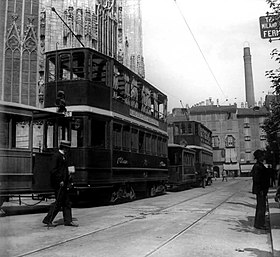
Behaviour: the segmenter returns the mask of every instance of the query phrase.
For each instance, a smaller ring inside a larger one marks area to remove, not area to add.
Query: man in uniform
[[[53,227],[56,225],[52,223],[54,219],[62,207],[63,214],[64,224],[66,226],[72,226],[76,227],[79,225],[72,221],[71,203],[69,197],[69,192],[70,178],[68,168],[68,158],[67,153],[71,145],[70,141],[62,140],[60,143],[59,150],[54,154],[53,159],[53,167],[51,173],[51,183],[55,191],[56,202],[51,206],[47,216],[43,219],[43,223]]]

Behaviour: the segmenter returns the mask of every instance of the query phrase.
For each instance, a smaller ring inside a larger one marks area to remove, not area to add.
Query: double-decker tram
[[[51,154],[42,152],[43,144],[43,126],[46,118],[63,116],[56,113],[25,105],[16,103],[12,103],[0,101],[0,206],[11,198],[16,196],[21,204],[21,196],[32,197],[38,199],[50,198],[53,193],[50,183],[50,166]]]
[[[72,174],[74,190],[74,196],[82,198],[86,197],[90,198],[98,196],[103,192],[110,192],[110,201],[114,202],[125,198],[132,199],[143,193],[147,196],[152,196],[164,192],[168,175],[167,162],[168,140],[166,116],[167,112],[167,96],[149,83],[114,59],[89,48],[71,48],[46,53],[45,109],[54,110],[59,109],[66,114],[64,118],[49,119],[45,124],[45,150],[50,151],[58,147],[60,140],[69,140],[71,144],[70,155],[76,171]]]
[[[182,188],[185,186],[197,186],[201,184],[202,180],[206,177],[207,181],[212,181],[211,177],[213,165],[213,151],[211,145],[211,137],[212,133],[209,129],[199,122],[186,120],[185,117],[183,120],[177,119],[175,120],[169,119],[169,127],[168,131],[169,137],[168,151],[169,165],[169,179],[168,184],[169,188]]]

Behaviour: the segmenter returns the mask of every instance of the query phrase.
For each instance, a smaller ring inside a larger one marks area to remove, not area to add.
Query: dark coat
[[[269,174],[267,170],[267,169],[262,162],[257,161],[254,165],[252,169],[253,184],[252,193],[254,194],[258,194],[262,192],[265,194],[267,194],[269,188],[270,178]]]
[[[65,155],[64,155],[58,151],[53,155],[52,164],[53,164],[51,172],[51,183],[54,189],[58,189],[60,187],[60,183],[63,181],[65,186],[67,186],[69,181],[68,162],[67,156]]]

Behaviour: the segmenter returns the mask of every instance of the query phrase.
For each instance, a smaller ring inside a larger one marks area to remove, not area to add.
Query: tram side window
[[[121,129],[122,128],[120,124],[113,124],[113,147],[116,149],[121,149],[122,145]]]
[[[9,146],[9,121],[7,117],[3,117],[1,114],[0,118],[1,122],[0,123],[0,148],[8,148]]]
[[[84,133],[83,126],[83,119],[75,119],[74,122],[71,123],[71,147],[82,147],[83,145],[83,131]]]
[[[105,121],[101,121],[93,119],[91,121],[91,145],[94,147],[105,148],[105,143],[106,127],[106,123]]]
[[[14,122],[12,126],[13,135],[12,138],[13,139],[12,146],[16,148],[20,148],[25,149],[29,148],[29,136],[30,132],[29,129],[30,125],[28,121],[19,120],[19,121]]]
[[[41,151],[42,150],[43,140],[43,121],[37,120],[39,121],[34,122],[33,125],[33,150],[37,151]]]
[[[53,142],[54,144],[54,125],[51,121],[47,121],[46,135],[47,145],[46,143],[47,148],[52,148],[54,147]]]
[[[162,143],[162,152],[163,156],[167,156],[168,154],[168,144],[167,139],[163,138]]]
[[[151,150],[153,155],[157,155],[157,136],[153,135],[151,141]]]
[[[180,132],[180,128],[179,124],[175,124],[174,127],[174,135],[180,135],[179,130]]]
[[[130,142],[131,142],[130,130],[130,126],[126,126],[128,125],[124,126],[123,127],[122,139],[123,143],[122,141],[123,150],[130,150],[130,146],[131,146]]]
[[[139,151],[140,153],[144,153],[145,151],[145,133],[143,131],[139,131]]]
[[[50,82],[55,81],[56,75],[55,76],[56,71],[56,67],[55,62],[56,64],[56,58],[54,57],[50,57],[49,59],[48,57],[48,61],[47,63],[48,67],[47,78],[47,82]]]
[[[162,138],[160,137],[158,137],[157,147],[157,151],[158,155],[162,155]]]
[[[145,150],[146,148],[146,153],[149,153],[149,155],[152,151],[152,139],[151,134],[146,134],[145,143],[146,145]]]
[[[68,54],[61,54],[59,57],[58,75],[58,79],[61,80],[70,80],[71,78],[71,72],[70,59],[70,55]]]
[[[73,59],[72,63],[73,65],[73,78],[74,80],[83,79],[85,78],[85,72],[84,68],[85,57],[83,52],[75,52],[77,53],[73,53]]]
[[[137,152],[138,150],[139,145],[138,142],[138,130],[134,129],[132,129],[131,138],[131,147],[132,151]]]

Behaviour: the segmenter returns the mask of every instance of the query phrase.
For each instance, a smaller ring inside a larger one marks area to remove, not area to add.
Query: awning
[[[239,170],[240,168],[239,167],[239,163],[234,163],[236,164],[223,164],[223,169],[228,170]]]
[[[242,165],[241,163],[240,168],[241,172],[246,173],[244,172],[248,173],[246,172],[251,172],[253,165],[254,164],[244,164]]]

